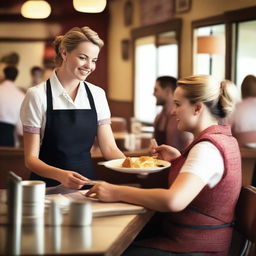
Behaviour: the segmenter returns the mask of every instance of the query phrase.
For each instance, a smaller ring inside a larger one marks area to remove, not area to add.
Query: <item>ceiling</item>
[[[49,20],[61,18],[73,15],[75,14],[79,16],[80,15],[85,15],[74,10],[72,0],[47,0],[47,1],[51,6],[52,10],[51,14],[47,20]],[[22,4],[27,0],[0,0],[0,20],[3,21],[9,21],[20,16],[21,19],[21,17],[20,12]],[[106,8],[103,13],[107,12],[108,8]]]

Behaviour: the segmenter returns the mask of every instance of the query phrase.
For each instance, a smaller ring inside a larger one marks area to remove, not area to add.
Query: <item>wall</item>
[[[120,101],[120,105],[122,101],[129,102],[133,102],[132,57],[127,61],[122,60],[120,52],[120,41],[125,38],[129,38],[131,30],[140,26],[139,4],[140,0],[134,0],[133,1],[134,6],[133,19],[133,23],[130,27],[125,27],[123,21],[123,7],[126,0],[112,0],[110,3],[110,16],[111,18],[109,27],[108,73],[109,77],[108,96],[110,101]],[[185,76],[190,75],[192,71],[191,46],[191,21],[206,18],[210,16],[214,16],[219,15],[226,11],[235,10],[251,6],[255,6],[255,0],[191,0],[192,4],[192,8],[189,12],[175,15],[174,18],[182,18],[183,24],[181,39],[182,44],[181,47],[181,76]],[[142,0],[140,1],[152,1],[150,0]]]
[[[44,54],[45,40],[53,36],[60,31],[59,25],[55,24],[48,25],[42,22],[24,23],[26,22],[14,22],[10,23],[6,22],[1,22],[0,40],[0,56],[8,54],[11,52],[18,52],[20,59],[18,64],[19,74],[15,83],[20,87],[26,88],[30,86],[31,81],[30,74],[30,68],[35,65],[42,66],[43,54]],[[18,38],[24,41],[17,41]],[[8,40],[4,41],[4,38],[8,38]]]
[[[20,61],[18,65],[19,74],[15,83],[20,87],[26,88],[30,86],[31,81],[30,74],[30,68],[35,65],[43,66],[43,57],[45,49],[45,44],[51,44],[56,35],[64,34],[71,28],[77,26],[79,27],[88,26],[97,32],[103,41],[107,43],[109,11],[107,7],[102,13],[96,14],[79,13],[74,11],[62,16],[53,15],[53,17],[46,20],[39,21],[26,19],[17,15],[14,17],[6,15],[8,17],[0,16],[0,58],[5,55],[11,52],[17,52],[20,57]],[[108,82],[107,65],[107,56],[108,44],[101,49],[100,56],[98,63],[97,61],[97,70],[89,77],[88,81],[100,86],[107,91]],[[56,5],[54,10],[58,9]],[[70,3],[72,1],[65,1]]]

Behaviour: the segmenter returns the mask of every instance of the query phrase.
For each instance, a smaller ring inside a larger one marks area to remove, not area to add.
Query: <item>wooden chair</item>
[[[236,228],[235,228],[229,253],[229,256],[255,256],[256,230],[256,188],[252,186],[245,186],[247,187],[242,187],[236,209]]]
[[[127,132],[128,128],[127,130],[127,122],[125,118],[119,117],[111,117],[111,124],[112,130],[114,133],[119,132]]]
[[[250,131],[246,132],[234,133],[234,138],[235,136],[237,140],[241,146],[248,144],[256,143],[256,131]]]
[[[4,189],[7,188],[7,179],[9,172],[9,171],[13,171],[15,173],[23,179],[29,179],[30,173],[30,172],[26,167],[24,161],[24,152],[23,148],[7,147],[0,147],[0,189]]]

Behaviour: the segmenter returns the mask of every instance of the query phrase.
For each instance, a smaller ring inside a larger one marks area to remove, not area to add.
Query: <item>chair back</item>
[[[236,209],[236,221],[238,229],[246,238],[248,240],[254,243],[256,242],[256,188],[252,186],[245,186],[247,187],[243,187],[241,191]]]
[[[254,143],[256,143],[256,131],[249,131],[245,132],[233,133],[234,137],[236,137],[237,140],[240,145],[244,145]]]
[[[111,124],[112,130],[114,133],[119,132],[127,132],[127,122],[125,118],[119,117],[111,117]]]
[[[232,240],[231,246],[229,252],[229,256],[236,256],[255,255],[256,231],[256,188],[252,186],[245,186],[247,187],[242,187],[236,208],[236,228],[233,235]]]

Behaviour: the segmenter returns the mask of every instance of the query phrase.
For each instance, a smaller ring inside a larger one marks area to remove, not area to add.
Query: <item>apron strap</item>
[[[91,108],[91,109],[96,111],[96,109],[92,94],[87,84],[84,82],[84,84],[88,97]]]
[[[50,82],[50,79],[48,79],[46,83],[46,89],[47,105],[47,117],[52,110],[53,108],[52,98],[52,94]]]

